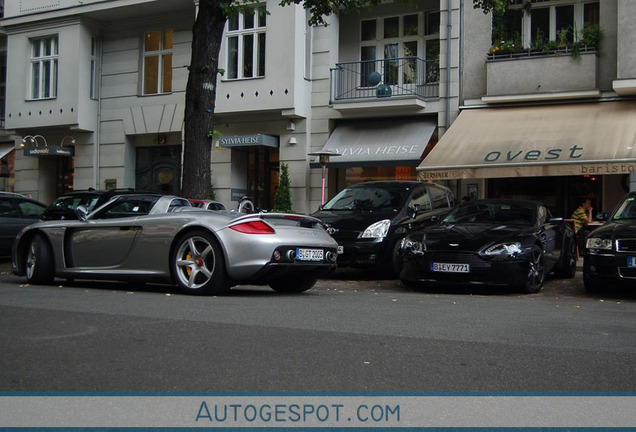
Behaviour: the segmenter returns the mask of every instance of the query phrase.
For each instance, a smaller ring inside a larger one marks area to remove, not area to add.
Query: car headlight
[[[391,221],[387,219],[376,222],[366,228],[361,237],[362,238],[384,238],[387,234],[391,225]]]
[[[413,240],[408,238],[403,238],[400,244],[400,252],[404,254],[421,255],[426,251],[426,247],[425,243]]]
[[[586,241],[586,249],[590,249],[611,250],[612,248],[612,239],[606,238],[592,237],[588,237]]]
[[[483,254],[488,257],[495,258],[515,258],[520,255],[523,251],[521,243],[517,242],[513,242],[509,243],[502,243],[491,246],[484,251]]]

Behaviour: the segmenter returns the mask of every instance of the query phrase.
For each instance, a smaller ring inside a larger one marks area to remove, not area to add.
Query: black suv
[[[20,194],[7,192],[0,192],[0,256],[9,256],[13,242],[18,233],[26,226],[38,221],[46,208],[45,204],[27,197]]]
[[[634,287],[636,283],[636,192],[630,192],[622,200],[609,216],[606,223],[592,232],[586,239],[586,253],[584,257],[584,269],[583,273],[585,289],[589,292],[597,292],[610,285],[617,285]]]
[[[357,184],[347,187],[320,208],[313,216],[323,221],[327,230],[339,244],[338,265],[362,268],[366,267],[383,268],[395,275],[399,274],[400,265],[399,248],[400,242],[411,230],[423,228],[434,223],[433,216],[444,217],[454,205],[454,198],[450,189],[436,184],[413,181],[376,181]]]
[[[75,212],[76,208],[81,205],[85,207],[89,213],[107,202],[115,196],[124,194],[139,193],[131,188],[121,188],[123,189],[100,190],[93,189],[72,191],[61,195],[48,207],[42,216],[42,220],[66,220],[77,219]]]

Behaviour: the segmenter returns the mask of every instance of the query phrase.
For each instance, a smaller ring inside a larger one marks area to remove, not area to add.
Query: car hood
[[[511,225],[492,223],[464,223],[460,224],[445,224],[434,226],[411,236],[415,240],[421,241],[423,236],[425,236],[427,249],[443,250],[448,249],[467,251],[477,251],[489,244],[510,241],[521,241],[532,235],[534,228],[529,226]]]
[[[636,219],[627,219],[625,220],[609,221],[604,224],[592,232],[595,236],[603,235],[606,236],[636,236]]]
[[[366,212],[354,210],[349,210],[329,211],[321,210],[310,215],[319,219],[325,224],[342,231],[363,231],[370,225],[374,223],[385,219],[394,220],[399,214],[393,211],[382,211]]]

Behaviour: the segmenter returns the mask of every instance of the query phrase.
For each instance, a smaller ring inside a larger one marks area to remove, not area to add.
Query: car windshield
[[[53,209],[62,209],[73,210],[82,205],[88,209],[89,211],[93,209],[98,199],[98,196],[88,195],[83,195],[79,196],[63,196],[56,199],[51,205]]]
[[[356,187],[346,188],[325,204],[323,210],[349,210],[372,211],[398,211],[406,197],[408,191],[406,188],[402,189],[392,189],[374,186],[367,187]]]
[[[614,214],[613,219],[616,220],[632,219],[636,219],[636,197],[627,197],[619,206]]]
[[[458,207],[453,210],[443,219],[443,223],[472,223],[476,222],[499,223],[509,225],[534,225],[537,218],[536,211],[536,207],[525,203],[503,202],[469,202]]]

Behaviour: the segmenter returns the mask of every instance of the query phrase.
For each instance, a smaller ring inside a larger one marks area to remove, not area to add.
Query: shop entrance
[[[279,169],[279,154],[278,149],[272,148],[265,146],[255,146],[251,147],[237,148],[232,150],[232,201],[238,201],[243,195],[249,197],[257,209],[270,210],[274,204],[273,199],[275,190],[278,185]]]
[[[599,206],[602,190],[602,182],[600,177],[590,176],[555,176],[549,177],[505,178],[489,179],[487,185],[487,197],[492,198],[503,198],[530,199],[544,202],[554,216],[569,218],[571,214],[580,204],[581,196],[592,196],[594,214],[601,210]]]
[[[181,163],[181,146],[177,145],[175,146],[138,147],[136,153],[135,185],[136,189],[143,191],[161,192],[167,194],[180,195]]]

